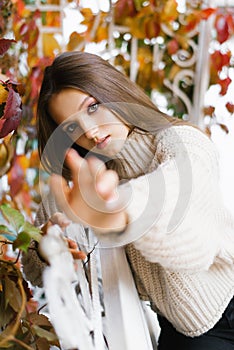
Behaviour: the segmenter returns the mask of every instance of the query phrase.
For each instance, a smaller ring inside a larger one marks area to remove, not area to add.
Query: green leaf
[[[34,325],[32,327],[34,330],[37,336],[47,339],[49,342],[56,341],[57,339],[57,337],[55,333],[53,332],[48,331],[38,326]]]
[[[5,219],[9,222],[16,232],[17,234],[23,225],[25,221],[24,217],[20,212],[13,208],[12,208],[6,204],[2,204],[0,207],[0,208]]]
[[[30,244],[31,239],[29,234],[28,233],[23,231],[19,233],[13,244],[13,249],[20,249],[25,252],[27,252],[27,250]]]
[[[36,227],[27,221],[25,221],[24,226],[23,224],[22,230],[30,236],[30,238],[38,242],[39,242],[42,236],[41,233],[40,229],[37,227]]]

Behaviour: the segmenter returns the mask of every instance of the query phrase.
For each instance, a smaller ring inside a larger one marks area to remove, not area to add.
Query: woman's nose
[[[98,134],[99,130],[97,125],[93,119],[88,117],[87,118],[87,114],[86,116],[82,116],[79,118],[79,122],[80,126],[84,132],[85,136],[89,139],[93,139],[98,136]]]

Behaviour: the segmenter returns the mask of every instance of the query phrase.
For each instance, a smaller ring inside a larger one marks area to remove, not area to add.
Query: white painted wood
[[[100,300],[95,300],[95,308],[93,308],[93,300],[89,293],[88,282],[86,278],[82,272],[83,268],[81,260],[76,262],[78,274],[75,270],[73,258],[69,251],[60,228],[56,224],[48,230],[47,234],[41,239],[40,246],[40,251],[50,264],[45,269],[43,273],[43,281],[45,293],[48,304],[49,316],[61,343],[62,349],[66,350],[70,349],[89,350],[105,350],[106,347],[104,343],[103,334],[100,330],[100,323],[97,327],[97,322],[100,318],[100,315],[95,315],[95,311],[100,312],[101,308],[98,304]],[[76,285],[79,284],[80,294],[76,294]],[[98,283],[93,280],[93,283]]]
[[[102,272],[104,299],[106,317],[107,337],[110,350],[117,350],[121,349],[128,350],[134,350],[138,349],[145,350],[149,350],[153,349],[147,324],[143,310],[134,282],[126,257],[124,247],[118,248],[108,248],[100,249]]]

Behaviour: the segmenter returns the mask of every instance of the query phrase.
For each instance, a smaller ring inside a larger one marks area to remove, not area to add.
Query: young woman
[[[162,114],[140,88],[102,58],[92,54],[81,52],[63,53],[55,59],[52,65],[46,69],[38,103],[38,128],[39,150],[43,166],[53,174],[51,178],[52,196],[44,199],[37,215],[36,224],[40,225],[59,216],[58,212],[62,212],[71,220],[93,229],[104,246],[124,245],[140,297],[151,302],[152,307],[157,313],[161,329],[159,341],[159,350],[181,349],[186,350],[224,350],[234,349],[234,221],[222,203],[218,180],[218,157],[214,146],[208,137],[195,127]],[[41,284],[41,272],[44,266],[36,252],[30,250],[23,260],[25,275],[34,284]]]

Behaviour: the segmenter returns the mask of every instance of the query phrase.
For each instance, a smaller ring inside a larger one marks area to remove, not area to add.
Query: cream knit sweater
[[[125,243],[128,258],[136,283],[140,297],[145,300],[150,300],[154,310],[167,318],[179,332],[191,337],[198,336],[212,328],[221,316],[234,294],[234,221],[223,204],[219,188],[218,155],[213,143],[200,131],[190,126],[177,125],[161,131],[155,136],[133,131],[115,160],[110,161],[107,166],[116,170],[123,182],[120,187],[130,193],[127,209],[130,222],[126,231],[114,241],[111,236],[100,237],[101,244],[114,246]],[[44,266],[34,250],[23,256],[24,273],[33,284],[41,284],[41,271]],[[52,197],[38,211],[36,224],[43,224],[57,209]]]

